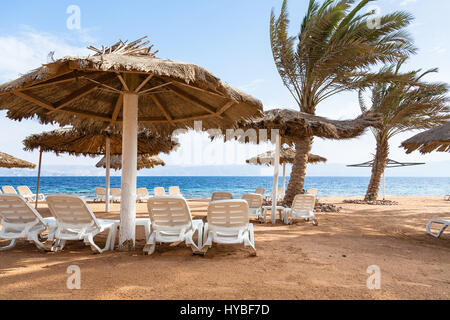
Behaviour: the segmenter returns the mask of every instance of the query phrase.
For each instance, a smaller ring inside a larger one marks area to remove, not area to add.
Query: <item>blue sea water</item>
[[[181,191],[186,198],[208,198],[215,191],[231,191],[236,198],[245,193],[253,192],[257,187],[265,187],[267,192],[271,192],[273,178],[265,176],[251,177],[205,177],[201,176],[191,177],[141,176],[138,180],[138,187],[145,187],[151,192],[154,187],[161,186],[167,189],[171,186],[179,186]],[[450,177],[445,177],[386,177],[386,194],[394,196],[415,196],[419,195],[436,196],[450,194]],[[62,193],[83,196],[89,199],[95,196],[95,187],[104,186],[105,182],[105,177],[52,177],[41,177],[40,192],[48,194]],[[306,188],[317,188],[319,192],[318,196],[363,196],[369,182],[369,177],[306,177]],[[36,177],[0,177],[0,186],[11,185],[15,187],[27,184],[34,193],[36,189]],[[120,188],[121,181],[120,177],[111,177],[111,187]],[[281,177],[279,183],[281,188]]]

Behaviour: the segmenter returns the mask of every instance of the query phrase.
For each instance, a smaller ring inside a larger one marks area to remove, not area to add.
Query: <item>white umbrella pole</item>
[[[271,224],[275,224],[276,222],[276,213],[278,190],[278,179],[279,173],[280,151],[280,136],[278,132],[276,132],[276,143],[275,141],[276,147],[275,151],[274,168],[273,186],[272,199]]]
[[[383,171],[383,200],[385,200],[385,174]]]
[[[135,245],[136,202],[137,166],[137,143],[138,121],[138,95],[133,93],[125,93],[123,97],[124,101],[123,109],[122,150],[122,169],[120,218],[119,249],[126,251],[132,249]]]
[[[37,210],[38,206],[39,194],[40,182],[41,170],[42,156],[43,152],[41,148],[40,153],[39,159],[38,172],[37,185],[36,196],[35,207]]]
[[[283,163],[283,179],[282,181],[283,187],[282,191],[283,189],[283,196],[285,195],[285,191],[286,179],[286,163]]]
[[[106,145],[105,149],[106,153],[106,189],[105,208],[105,212],[108,213],[110,208],[110,160],[110,139],[108,136],[106,139]]]

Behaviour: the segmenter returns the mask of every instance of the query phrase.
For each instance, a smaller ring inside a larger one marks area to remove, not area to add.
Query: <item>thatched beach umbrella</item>
[[[263,137],[259,133],[259,129],[278,130],[281,137],[282,144],[294,145],[298,141],[309,136],[321,137],[321,138],[341,140],[354,138],[363,134],[366,128],[372,126],[378,126],[382,118],[379,114],[368,113],[364,114],[353,120],[331,120],[327,118],[287,109],[274,109],[264,112],[263,116],[240,122],[239,127],[245,129],[255,129],[259,141],[271,139],[269,135]],[[239,139],[245,139],[245,137],[239,137]]]
[[[138,124],[148,128],[157,133],[165,132],[169,133],[178,128],[193,128],[195,120],[202,120],[203,128],[232,128],[238,120],[249,118],[262,111],[262,105],[259,101],[227,85],[208,71],[196,65],[156,58],[151,46],[140,39],[130,43],[120,41],[111,47],[89,48],[95,51],[94,56],[82,57],[66,57],[45,65],[15,80],[0,86],[0,109],[8,109],[7,116],[12,119],[19,120],[36,116],[43,124],[56,122],[62,125],[72,125],[78,129],[97,132],[110,127],[117,127],[122,130],[123,158],[121,216],[119,243],[121,249],[131,249],[135,243],[135,237],[137,140]]]
[[[146,169],[150,169],[156,166],[165,166],[165,162],[157,156],[143,155],[139,155],[137,158],[137,170]],[[122,156],[116,155],[111,157],[110,164],[110,168],[116,170],[120,170],[122,167]],[[103,157],[96,165],[96,167],[101,168],[107,168],[106,162],[106,157]]]
[[[280,150],[282,144],[294,145],[307,137],[314,136],[329,139],[335,139],[340,140],[354,138],[363,134],[366,128],[371,126],[375,127],[379,125],[382,119],[381,115],[370,113],[364,114],[353,120],[331,120],[326,118],[292,110],[286,109],[273,109],[264,112],[262,116],[239,122],[238,125],[242,130],[241,132],[233,132],[233,136],[225,136],[225,140],[237,139],[240,142],[260,143],[270,140],[274,143],[276,147],[275,151],[274,172],[273,191],[272,198],[277,200],[277,192]],[[275,224],[275,210],[276,202],[273,201],[272,215],[271,220]]]
[[[280,151],[280,156],[279,161],[283,166],[283,174],[282,185],[283,195],[285,192],[286,170],[286,164],[291,164],[294,162],[295,154],[295,150],[291,148],[282,147]],[[276,150],[268,151],[250,159],[246,160],[247,163],[252,164],[270,165],[275,162]],[[328,160],[325,158],[314,154],[308,153],[308,163],[314,163],[325,162]]]
[[[400,145],[407,150],[407,153],[410,153],[418,149],[423,154],[430,153],[435,150],[439,152],[450,152],[450,122],[439,127],[432,129],[426,131],[418,134],[405,141]]]
[[[22,168],[33,169],[37,166],[36,165],[27,161],[19,159],[8,154],[1,152],[0,153],[0,167],[7,168]]]
[[[105,155],[105,161],[110,163],[110,155],[122,155],[122,137],[120,133],[104,130],[101,134],[83,133],[72,128],[65,128],[31,135],[23,141],[26,151],[40,150],[37,188],[39,192],[40,177],[42,158],[42,152],[53,152],[56,154],[66,153],[77,156],[81,155],[88,156],[92,156]],[[141,130],[138,134],[138,154],[151,156],[161,153],[168,153],[178,146],[171,138],[153,134],[148,130]],[[105,211],[109,212],[110,167],[110,166],[106,166],[106,192]],[[37,208],[38,199],[36,199],[36,206]]]

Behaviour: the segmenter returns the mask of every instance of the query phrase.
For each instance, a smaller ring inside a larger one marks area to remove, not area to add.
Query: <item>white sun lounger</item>
[[[260,194],[260,195],[264,196],[265,192],[265,188],[256,188],[255,192],[256,194]]]
[[[233,198],[232,194],[229,192],[213,192],[211,198],[211,202],[213,201],[228,200]]]
[[[444,195],[444,200],[449,201],[450,201],[450,195],[446,195],[445,197]]]
[[[263,204],[263,196],[259,194],[254,193],[252,194],[243,194],[242,199],[247,201],[249,208],[249,216],[254,217],[258,218],[256,219],[262,218],[263,214],[262,206]]]
[[[136,200],[140,202],[148,200],[150,197],[149,193],[147,189],[148,188],[137,188],[137,196]]]
[[[14,188],[13,186],[2,186],[3,193],[6,194],[18,194]]]
[[[32,192],[28,186],[18,186],[17,189],[18,193],[24,198],[30,201],[36,201],[36,194],[32,193]],[[38,200],[40,201],[44,201],[45,199],[45,198],[44,194],[40,193],[38,196]]]
[[[155,250],[157,242],[171,243],[182,242],[191,247],[194,253],[199,252],[202,245],[203,220],[192,220],[190,209],[185,199],[180,196],[162,196],[149,199],[148,204],[148,209],[150,217],[152,231],[143,250],[147,254],[151,255]],[[198,244],[194,243],[193,236],[197,230],[198,236]]]
[[[111,188],[111,201],[116,202],[120,202],[121,200],[121,189],[119,188]]]
[[[450,226],[450,220],[438,219],[430,219],[426,227],[427,233],[435,237],[435,238],[439,238],[448,226]],[[438,233],[433,233],[431,230],[432,224],[440,224],[442,225]]]
[[[173,187],[169,187],[169,195],[181,195],[181,194],[180,190],[178,186],[171,186]]]
[[[287,224],[292,223],[295,219],[299,218],[303,218],[306,222],[310,219],[312,219],[313,226],[317,226],[318,224],[317,220],[314,214],[315,202],[315,196],[307,194],[300,194],[295,196],[294,200],[293,200],[291,208],[287,208],[283,211],[282,216],[282,220]]]
[[[106,202],[106,188],[100,187],[96,187],[95,189],[96,195],[96,199],[95,197],[94,202]]]
[[[57,228],[54,234],[49,235],[49,240],[53,240],[53,236],[56,240],[51,251],[59,251],[63,249],[67,240],[83,240],[86,245],[90,245],[91,249],[97,253],[101,253],[111,248],[111,242],[114,231],[115,220],[97,219],[85,201],[79,197],[64,195],[53,195],[47,197],[47,201],[50,211],[56,220]],[[96,245],[93,239],[95,236],[108,229],[109,231],[105,247],[102,249]]]
[[[164,196],[166,195],[165,190],[163,187],[155,187],[154,190],[154,195],[155,197]]]
[[[0,248],[0,251],[10,249],[14,247],[18,239],[24,239],[34,243],[39,249],[48,250],[51,248],[40,242],[38,237],[48,228],[51,234],[57,226],[54,218],[42,218],[38,211],[33,208],[24,198],[19,195],[8,194],[6,195],[0,195],[0,212],[1,222],[0,239],[11,239],[10,245]]]
[[[207,215],[208,222],[204,225],[204,243],[202,248],[202,252],[206,253],[207,249],[211,247],[213,243],[228,244],[244,244],[245,247],[250,247],[254,256],[256,253],[254,238],[253,224],[249,223],[248,201],[242,200],[225,200],[210,202]]]

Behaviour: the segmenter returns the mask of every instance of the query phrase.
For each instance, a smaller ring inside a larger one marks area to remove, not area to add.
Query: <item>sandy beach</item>
[[[439,197],[388,197],[399,202],[399,206],[372,206],[341,203],[345,198],[322,198],[322,202],[333,203],[343,207],[340,213],[318,213],[319,227],[314,227],[309,223],[301,221],[289,227],[278,221],[277,225],[254,223],[257,257],[251,257],[248,250],[241,246],[215,245],[205,257],[192,255],[191,249],[181,244],[177,246],[160,245],[153,256],[144,256],[142,251],[145,241],[144,230],[137,229],[137,252],[127,253],[115,251],[102,254],[95,254],[81,242],[69,242],[62,253],[42,253],[29,243],[21,240],[14,249],[0,253],[0,299],[450,299],[450,232],[445,233],[440,240],[426,234],[425,226],[429,218],[450,217],[450,203]],[[66,289],[67,269],[71,265],[78,265],[81,270],[81,290],[70,290]],[[381,290],[367,290],[366,282],[369,275],[365,272],[370,265],[378,265],[381,269]],[[90,204],[97,217],[119,219],[119,204],[113,204],[112,213],[104,214],[104,204]],[[194,218],[205,218],[207,200],[189,200]],[[146,217],[146,203],[138,204],[138,217]],[[49,216],[49,209],[43,204],[39,209],[43,216]],[[97,243],[104,246],[106,235],[96,236]],[[0,241],[1,246],[7,245],[8,241]]]

